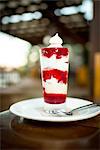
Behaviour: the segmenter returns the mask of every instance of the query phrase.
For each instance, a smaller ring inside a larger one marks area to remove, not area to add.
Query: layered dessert
[[[51,44],[46,48],[42,48],[41,51],[41,55],[40,59],[41,65],[41,73],[42,77],[43,93],[44,97],[45,105],[48,109],[51,108],[59,108],[65,103],[67,95],[68,77],[68,69],[69,61],[68,63],[69,57],[69,53],[67,48],[63,48],[62,45],[62,39],[56,34],[55,36],[51,38],[49,42]]]

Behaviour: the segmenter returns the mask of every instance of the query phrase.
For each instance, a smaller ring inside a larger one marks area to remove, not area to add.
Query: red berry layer
[[[59,82],[64,82],[62,83],[66,84],[68,80],[68,72],[67,71],[63,71],[56,69],[52,69],[50,70],[44,70],[43,73],[43,80],[46,81],[47,79],[51,79],[51,77],[53,77],[57,79],[59,84]]]
[[[67,56],[68,54],[68,49],[66,48],[42,48],[42,55],[49,58],[54,54],[55,54],[57,59],[63,58],[61,57],[63,56]]]
[[[44,100],[46,103],[53,104],[60,104],[65,102],[66,98],[67,95],[65,94],[50,94],[52,93],[48,94],[46,93],[44,89]]]

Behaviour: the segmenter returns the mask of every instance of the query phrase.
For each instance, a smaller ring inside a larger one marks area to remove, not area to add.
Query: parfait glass
[[[40,57],[41,71],[42,85],[43,89],[44,107],[45,110],[48,111],[56,109],[65,109],[66,105],[65,105],[67,97],[68,80],[68,76],[69,60],[69,53],[68,48],[63,48],[61,44],[62,44],[62,41],[58,35],[57,33],[51,40],[50,43],[51,44],[49,47],[41,48],[40,51]],[[58,40],[59,44],[57,42]]]

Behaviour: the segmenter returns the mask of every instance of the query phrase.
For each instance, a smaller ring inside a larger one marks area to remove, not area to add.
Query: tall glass
[[[47,110],[57,109],[61,109],[65,108],[65,103],[67,95],[68,78],[68,74],[69,58],[69,52],[67,48],[59,47],[54,47],[50,48],[42,48],[40,54],[41,71],[42,83],[43,88],[44,104],[44,109]]]

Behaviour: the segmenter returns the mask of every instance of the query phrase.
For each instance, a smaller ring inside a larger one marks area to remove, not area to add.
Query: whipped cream
[[[69,58],[69,54],[67,57],[63,57],[60,59],[56,59],[56,55],[54,55],[48,59],[47,57],[42,56],[41,65],[41,69],[43,70],[47,68],[51,69],[55,69],[54,68],[59,70],[66,71],[67,70],[68,72],[68,63],[65,62],[68,62]]]
[[[50,38],[49,43],[51,44],[47,47],[62,47],[63,40],[58,36],[58,33],[56,33],[56,35]]]
[[[56,94],[54,93],[62,94],[66,94],[67,92],[67,82],[66,84],[62,83],[59,82],[58,84],[58,80],[52,77],[51,79],[46,80],[46,82],[44,84],[45,89],[46,93],[51,93]]]

